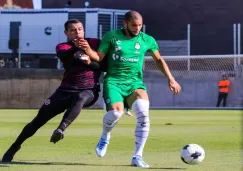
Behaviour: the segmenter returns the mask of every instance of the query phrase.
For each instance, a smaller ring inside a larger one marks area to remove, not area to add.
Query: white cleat
[[[98,157],[103,157],[106,153],[109,142],[110,141],[102,138],[101,138],[99,142],[96,147],[96,153]]]
[[[128,110],[130,109],[126,109],[126,113],[125,114],[129,116],[133,116],[133,114]]]
[[[144,168],[149,168],[149,165],[144,162],[141,156],[133,156],[131,163],[132,166]]]

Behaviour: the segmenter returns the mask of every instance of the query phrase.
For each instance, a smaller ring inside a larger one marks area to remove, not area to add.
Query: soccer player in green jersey
[[[104,59],[107,60],[107,72],[104,79],[103,94],[104,100],[106,104],[107,113],[103,116],[103,132],[100,140],[96,148],[96,152],[99,157],[103,157],[105,155],[110,139],[111,132],[123,114],[124,106],[127,107],[132,108],[136,116],[137,120],[135,131],[135,151],[132,160],[131,165],[135,166],[148,168],[150,166],[144,162],[142,158],[142,155],[145,144],[149,134],[150,125],[149,114],[149,99],[143,79],[143,73],[142,68],[144,60],[144,54],[149,51],[160,71],[168,78],[168,84],[170,89],[174,94],[178,94],[181,89],[180,85],[176,82],[163,58],[160,55],[158,46],[154,38],[140,31],[142,30],[143,20],[141,15],[135,11],[128,11],[124,17],[124,28],[107,32],[102,39],[97,53],[91,49],[86,41],[80,41],[80,48],[84,49],[90,58],[96,61],[100,61]]]

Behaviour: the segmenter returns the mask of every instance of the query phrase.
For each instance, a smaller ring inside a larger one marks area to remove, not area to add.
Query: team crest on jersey
[[[51,103],[50,100],[51,99],[47,99],[44,104],[47,105],[49,105]]]
[[[140,49],[140,43],[138,42],[136,42],[134,47],[136,48],[134,49],[138,49],[136,50]]]

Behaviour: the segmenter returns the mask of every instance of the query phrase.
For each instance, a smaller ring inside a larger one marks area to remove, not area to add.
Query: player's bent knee
[[[112,126],[118,122],[118,121],[121,117],[123,113],[123,111],[110,110],[110,111],[107,112],[107,113],[103,118],[104,123],[107,127]]]
[[[123,102],[117,102],[113,104],[109,107],[109,111],[113,110],[118,111],[123,111],[124,110],[124,106]]]
[[[138,99],[134,101],[132,105],[132,107],[133,111],[137,114],[141,112],[146,112],[143,114],[148,115],[149,107],[149,101],[144,99]]]

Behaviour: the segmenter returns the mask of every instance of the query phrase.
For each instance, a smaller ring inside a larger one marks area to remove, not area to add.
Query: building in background
[[[214,54],[234,54],[233,41],[233,23],[243,23],[243,0],[237,0],[232,1],[226,0],[189,0],[185,1],[179,0],[126,0],[119,1],[103,0],[73,0],[69,8],[85,8],[84,2],[89,1],[89,7],[92,8],[126,9],[138,10],[143,15],[146,26],[146,32],[154,37],[158,40],[174,41],[187,39],[187,24],[191,24],[191,55]],[[42,8],[64,8],[68,0],[42,0]],[[239,32],[243,32],[241,28]]]
[[[0,0],[0,9],[41,9],[42,7],[42,0]]]
[[[32,9],[34,8],[33,4],[33,0],[0,0],[0,8],[7,9],[15,9],[28,8]]]

